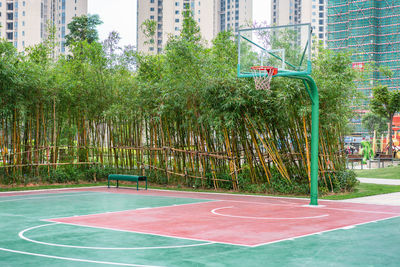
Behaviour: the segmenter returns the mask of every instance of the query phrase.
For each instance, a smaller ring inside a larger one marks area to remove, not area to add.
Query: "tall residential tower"
[[[327,16],[325,8],[326,2],[328,0],[271,0],[271,25],[284,25],[304,23],[311,23],[313,31],[312,36],[319,41],[325,44],[327,39],[326,22],[326,18]]]
[[[153,53],[160,53],[167,42],[170,35],[179,35],[182,28],[183,14],[183,9],[188,9],[192,11],[193,17],[199,25],[202,37],[209,42],[217,36],[218,32],[230,29],[234,31],[247,23],[252,21],[252,0],[138,0],[137,17],[137,45],[138,51]],[[141,26],[143,22],[149,19],[155,21],[157,25],[153,43],[149,45],[147,38],[143,33]]]
[[[362,71],[367,64],[373,63],[378,67],[385,67],[391,70],[393,74],[392,77],[388,77],[377,71],[373,72],[367,82],[357,82],[358,89],[365,95],[367,99],[362,106],[357,108],[360,114],[367,112],[369,102],[368,98],[372,96],[372,88],[378,84],[386,85],[392,90],[400,90],[400,0],[328,0],[328,48],[334,51],[351,51],[352,55],[353,67]],[[354,121],[356,133],[363,134],[364,132],[361,126],[361,120]]]
[[[88,0],[0,0],[0,38],[4,38],[10,42],[20,51],[24,50],[25,48],[39,43],[47,38],[47,25],[53,24],[57,30],[56,37],[58,45],[58,53],[65,53],[65,36],[68,32],[67,26],[73,17],[87,14]]]

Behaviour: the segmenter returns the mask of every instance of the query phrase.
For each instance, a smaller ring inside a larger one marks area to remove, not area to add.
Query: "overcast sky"
[[[114,30],[118,32],[122,38],[120,45],[127,45],[129,44],[136,45],[136,24],[137,0],[89,0],[88,4],[89,14],[98,14],[103,22],[103,24],[98,27],[100,40],[106,39],[109,33]],[[269,20],[270,8],[270,0],[253,0],[253,19],[260,22]],[[172,0],[163,0],[167,2]]]

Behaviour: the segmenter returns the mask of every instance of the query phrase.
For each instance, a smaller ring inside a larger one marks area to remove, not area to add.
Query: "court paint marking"
[[[54,196],[32,197],[20,198],[16,199],[0,200],[0,204],[2,202],[10,202],[27,200],[44,199],[55,198],[72,197],[78,196],[93,195],[97,195],[102,194],[104,193],[99,193],[96,192],[92,193],[85,193],[81,194],[77,193],[73,193],[68,195],[57,195],[55,194]]]
[[[161,234],[157,233],[153,233],[145,231],[141,231],[125,230],[117,229],[106,227],[96,226],[92,226],[81,224],[73,223],[59,222],[57,223],[68,225],[72,225],[81,227],[85,227],[97,229],[101,229],[117,231],[124,232],[136,233],[154,236],[158,236],[178,239],[196,241],[204,242],[212,244],[225,244],[234,246],[245,247],[254,247],[250,245],[232,243],[228,242],[216,242],[211,240],[195,238],[189,238],[171,235]],[[52,219],[43,219],[45,220],[41,220],[41,221],[54,223],[55,222],[50,220]]]
[[[4,195],[8,194],[25,193],[39,192],[56,191],[65,191],[72,190],[70,191],[81,189],[92,189],[101,188],[105,188],[108,186],[89,186],[87,187],[80,187],[62,188],[46,189],[28,190],[10,191],[4,192],[0,192],[0,196],[4,194]]]
[[[67,257],[63,257],[51,255],[34,253],[23,251],[14,250],[0,247],[0,251],[2,251],[14,253],[27,255],[41,257],[55,259],[71,261],[79,262],[94,263],[108,265],[126,266],[145,267],[160,267],[162,266],[148,265],[132,264],[124,263],[110,262],[102,261],[98,261],[83,259],[73,258]]]
[[[226,207],[216,208],[212,210],[211,209],[211,213],[221,216],[237,218],[250,219],[270,220],[294,220],[309,219],[313,219],[325,217],[329,216],[328,214],[324,214],[316,216],[304,217],[260,217],[244,216],[234,215],[218,213],[217,210],[227,209],[234,208],[234,206],[230,206]]]
[[[215,244],[215,242],[210,242],[197,244],[183,245],[166,246],[150,247],[128,247],[124,248],[124,247],[119,248],[101,247],[77,246],[60,244],[54,243],[43,242],[31,239],[24,236],[25,233],[31,230],[44,227],[56,225],[60,224],[62,223],[51,223],[49,224],[41,225],[28,228],[22,231],[18,234],[21,239],[34,243],[51,246],[62,247],[72,248],[87,249],[108,250],[141,250],[162,249],[170,249],[179,248],[194,247]]]
[[[222,201],[227,202],[242,203],[255,204],[266,205],[275,206],[294,207],[298,207],[314,209],[317,208],[322,210],[326,209],[327,210],[335,210],[349,212],[359,212],[363,213],[382,214],[395,215],[399,213],[393,212],[374,211],[364,210],[354,209],[338,208],[328,207],[324,205],[313,206],[311,205],[304,205],[297,203],[288,204],[268,203],[256,202],[250,201],[230,200],[217,200],[217,199],[214,201]],[[376,205],[374,206],[378,206],[380,205]],[[365,204],[368,205],[370,204]]]
[[[321,235],[321,234],[330,232],[338,230],[349,230],[361,225],[372,223],[376,223],[378,222],[387,220],[395,218],[400,217],[400,215],[397,215],[392,217],[381,219],[365,222],[351,225],[343,227],[339,227],[327,230],[317,232],[288,238],[277,240],[260,244],[258,244],[250,247],[257,247],[261,246],[266,245],[277,243],[285,241],[293,241],[296,239],[305,237],[310,236],[317,235]]]
[[[98,213],[91,213],[83,215],[75,215],[70,217],[80,217],[96,215],[101,214],[109,214],[127,212],[137,210],[144,210],[153,209],[164,208],[177,207],[187,205],[192,205],[205,203],[214,202],[220,202],[217,200],[215,201],[213,200],[209,201],[206,201],[190,203],[176,204],[165,206],[148,207],[140,208],[115,211],[109,211]],[[56,218],[44,219],[41,221],[50,221],[55,219],[59,219],[59,217]]]

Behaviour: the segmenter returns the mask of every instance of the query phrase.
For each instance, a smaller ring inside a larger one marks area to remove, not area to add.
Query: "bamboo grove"
[[[256,91],[252,80],[236,79],[237,46],[231,32],[221,32],[212,44],[204,44],[195,25],[186,25],[180,36],[171,37],[163,53],[156,55],[146,55],[118,48],[118,37],[114,32],[105,43],[81,41],[70,46],[70,55],[55,60],[50,46],[44,43],[19,54],[7,41],[0,41],[0,175],[1,183],[13,185],[36,182],[75,182],[79,179],[95,180],[104,179],[108,170],[130,173],[146,173],[152,183],[168,185],[261,192],[278,192],[307,193],[309,189],[310,169],[310,104],[302,83],[282,78],[273,79],[270,91]],[[341,141],[351,112],[350,106],[354,88],[353,80],[355,75],[351,69],[348,54],[333,54],[322,49],[314,59],[313,75],[320,89],[320,134],[319,181],[320,189],[326,191],[349,190],[354,184],[346,171]],[[90,174],[69,180],[58,179],[62,173],[83,171]]]

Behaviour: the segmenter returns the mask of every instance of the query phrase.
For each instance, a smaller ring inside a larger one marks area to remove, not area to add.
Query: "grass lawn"
[[[374,184],[360,183],[357,187],[354,192],[332,195],[324,196],[320,198],[322,199],[337,200],[341,200],[355,198],[375,195],[391,193],[398,192],[400,192],[400,185],[386,185]]]
[[[357,177],[368,178],[373,178],[392,179],[400,179],[400,165],[396,166],[394,166],[382,168],[367,170],[355,170]]]

